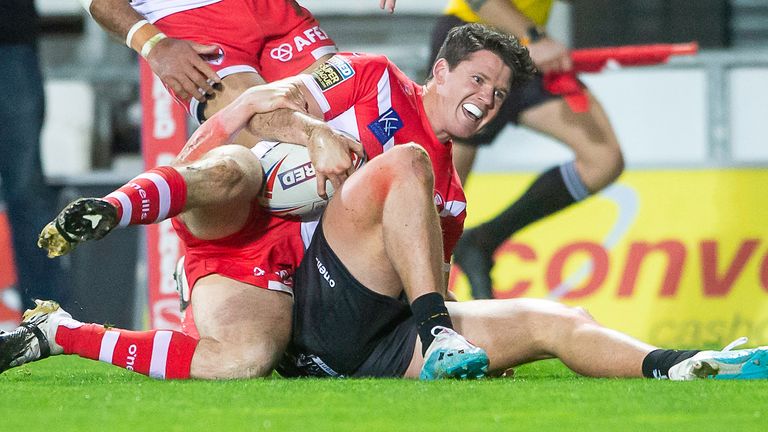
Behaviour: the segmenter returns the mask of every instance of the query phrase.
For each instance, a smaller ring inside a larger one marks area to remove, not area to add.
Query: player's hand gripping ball
[[[316,175],[305,146],[289,143],[261,142],[254,149],[261,162],[265,176],[262,189],[258,198],[261,205],[273,214],[280,216],[297,216],[304,220],[315,220],[320,216],[328,201],[317,194]],[[366,160],[352,153],[352,160],[355,171],[364,165]],[[335,188],[327,181],[326,189],[329,200],[332,196]]]

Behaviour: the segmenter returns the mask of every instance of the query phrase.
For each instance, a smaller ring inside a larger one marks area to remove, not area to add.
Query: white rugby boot
[[[484,377],[488,371],[489,361],[487,354],[483,349],[472,344],[454,330],[437,325],[432,331],[435,338],[424,355],[424,364],[420,373],[420,380],[430,380],[451,378],[466,379],[474,379]]]
[[[0,374],[8,369],[27,363],[63,353],[63,348],[55,342],[55,332],[62,320],[66,319],[73,321],[70,314],[66,312],[54,301],[35,300],[36,308],[25,311],[23,315],[23,320],[18,328],[14,331],[0,334]]]
[[[690,358],[671,367],[668,374],[670,380],[681,380],[688,381],[703,378],[726,379],[768,379],[768,345],[756,348],[734,350],[734,348],[747,342],[748,338],[742,337],[733,342],[720,351],[702,351]]]

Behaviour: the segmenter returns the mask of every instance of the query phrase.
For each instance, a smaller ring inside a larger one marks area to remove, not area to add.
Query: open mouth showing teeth
[[[465,112],[469,114],[469,116],[475,120],[479,120],[482,118],[483,114],[482,110],[474,104],[468,103],[461,105]]]

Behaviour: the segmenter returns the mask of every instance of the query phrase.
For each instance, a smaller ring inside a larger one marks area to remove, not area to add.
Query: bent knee
[[[573,307],[547,300],[540,300],[536,307],[531,308],[521,315],[519,322],[525,325],[535,344],[545,349],[556,344],[559,339],[563,337],[568,337],[576,329],[585,324],[596,323],[591,315],[582,307]]]
[[[254,154],[247,148],[237,145],[228,145],[211,151],[203,159],[183,167],[181,171],[188,181],[195,176],[203,177],[208,191],[216,194],[222,202],[235,199],[243,198],[247,195],[253,195],[255,190],[259,190],[262,176],[260,163]]]
[[[599,146],[589,153],[581,156],[577,155],[578,164],[580,168],[579,171],[583,181],[591,193],[596,193],[612,183],[623,173],[625,166],[623,154],[621,149],[617,143],[614,145],[609,145]]]
[[[607,181],[607,183],[611,183],[617,179],[623,172],[625,168],[625,163],[622,150],[621,149],[617,142],[609,148],[605,155],[605,166]]]
[[[579,306],[571,308],[579,315],[583,318],[585,318],[588,320],[595,322],[594,318],[589,312],[586,308]]]
[[[410,143],[396,146],[387,152],[387,163],[395,166],[396,169],[392,171],[395,175],[393,180],[402,179],[412,182],[414,177],[421,183],[429,186],[431,190],[434,179],[431,161],[429,156],[425,149],[420,145],[415,143]]]

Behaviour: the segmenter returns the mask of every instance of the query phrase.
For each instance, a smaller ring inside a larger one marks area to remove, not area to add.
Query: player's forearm
[[[93,0],[88,10],[94,20],[110,33],[124,41],[127,34],[131,27],[137,22],[145,18],[135,11],[126,0]]]
[[[110,33],[126,43],[131,48],[141,55],[146,57],[155,44],[165,37],[157,27],[145,21],[143,16],[134,10],[126,0],[93,0],[88,6],[88,0],[82,0],[83,6],[87,8],[94,20]]]
[[[529,29],[533,28],[537,25],[516,8],[512,3],[507,0],[487,0],[474,2],[473,9],[484,22],[493,26],[500,30],[513,35],[523,40],[528,38]]]
[[[197,160],[210,150],[220,146],[232,143],[232,139],[245,127],[254,116],[254,112],[250,106],[242,101],[242,96],[218,112],[200,126],[193,134],[177,156],[177,163],[188,163]]]
[[[330,127],[327,124],[306,114],[296,111],[288,109],[279,109],[268,113],[254,115],[249,122],[248,127],[251,133],[264,140],[270,140],[293,143],[301,145],[308,146],[311,142],[312,136],[317,130]]]

